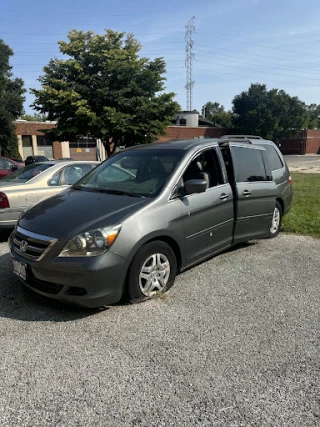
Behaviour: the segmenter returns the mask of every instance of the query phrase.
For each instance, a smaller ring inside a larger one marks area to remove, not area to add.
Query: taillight
[[[1,192],[0,193],[0,209],[10,208],[10,206],[9,201],[6,194]]]
[[[288,180],[289,184],[292,185],[292,179],[291,175],[289,175]]]

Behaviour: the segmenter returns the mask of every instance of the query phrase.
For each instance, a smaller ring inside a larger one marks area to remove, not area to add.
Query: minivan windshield
[[[35,164],[37,163],[30,165],[18,170],[15,172],[5,177],[0,180],[0,183],[4,182],[8,182],[25,183],[27,182],[45,170],[53,166],[53,164],[46,164],[48,163],[40,164]]]
[[[74,188],[87,191],[97,191],[120,195],[126,195],[138,197],[153,197],[160,193],[166,182],[181,160],[183,154],[183,150],[136,149],[138,150],[127,151],[121,152],[116,154],[96,168],[77,183]]]

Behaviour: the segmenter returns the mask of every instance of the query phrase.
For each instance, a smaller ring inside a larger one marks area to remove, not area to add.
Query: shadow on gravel
[[[12,231],[13,230],[10,229],[6,230],[0,230],[0,243],[4,243],[7,242],[10,235]]]
[[[99,309],[88,309],[71,305],[47,298],[41,296],[24,287],[22,283],[12,274],[11,257],[8,252],[0,256],[0,318],[8,318],[23,321],[41,321],[64,322],[72,321],[84,318],[99,313]],[[225,256],[229,253],[256,244],[253,240],[252,242],[244,243],[237,245],[216,256],[221,258],[222,263]],[[6,233],[0,233],[0,242],[4,242],[8,239],[10,232]],[[200,266],[211,259],[210,258],[205,261],[199,263]],[[115,305],[125,305],[124,301]]]
[[[0,318],[6,318],[24,321],[40,321],[63,322],[73,321],[84,318],[99,312],[99,310],[87,309],[66,304],[43,297],[25,288],[21,282],[13,274],[11,270],[11,256],[7,253],[0,256]]]

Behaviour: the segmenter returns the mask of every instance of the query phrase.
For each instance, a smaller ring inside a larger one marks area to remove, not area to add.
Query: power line
[[[320,72],[320,69],[300,68],[302,69],[294,68],[290,67],[290,68],[285,67],[279,64],[271,63],[267,63],[264,61],[255,60],[238,56],[236,56],[228,55],[217,52],[214,56],[210,55],[211,56],[200,54],[201,57],[214,58],[215,56],[216,55],[225,57],[230,58],[242,59],[243,60],[252,62],[256,62],[260,64],[264,64],[265,65],[260,65],[265,67],[268,66],[274,66],[278,68],[280,67],[281,68],[285,70],[301,72],[308,71],[316,72]],[[213,53],[213,51],[209,51],[201,49],[195,49],[196,53],[197,52]],[[235,62],[242,62],[240,61],[232,61]],[[249,64],[249,65],[253,65],[258,66],[254,64]]]
[[[225,75],[225,74],[234,76],[244,78],[250,79],[252,82],[252,76],[246,76],[233,73],[225,72],[216,72],[216,71],[199,68],[195,68],[196,70],[208,72],[221,75]],[[304,84],[303,83],[283,81],[279,81],[266,78],[263,78],[263,80],[284,84],[288,83],[292,84],[305,86],[310,87],[315,87],[320,88],[320,86]]]
[[[34,35],[38,36],[39,35],[58,36],[66,36],[69,34],[67,33],[58,33],[38,32],[11,32],[1,31],[1,34],[20,35],[26,36],[27,35]],[[135,33],[135,35],[168,35],[168,32],[138,32],[140,33]],[[177,31],[176,33],[183,32],[181,31]]]
[[[310,72],[315,73],[320,72],[320,70],[316,70],[305,68],[292,68],[282,67],[281,65],[275,64],[269,62],[267,63],[263,61],[257,61],[241,57],[242,56],[236,57],[238,56],[225,55],[222,53],[217,52],[213,55],[203,55],[202,53],[198,54],[197,53],[197,57],[204,58],[216,59],[218,55],[218,57],[223,57],[222,60],[226,57],[225,61],[236,62],[240,64],[246,65],[250,65],[254,67],[270,68],[275,67],[281,71],[281,69],[290,71],[298,73]],[[258,64],[253,64],[249,63],[247,64],[243,64],[243,60],[242,62],[241,59],[246,61],[253,62],[258,62]],[[196,49],[196,52],[206,52],[200,49]],[[231,58],[233,59],[228,59]]]
[[[263,55],[255,53],[248,53],[251,55],[260,57],[264,58],[268,58],[278,60],[292,62],[300,64],[302,62],[287,58],[280,57],[282,58],[277,57],[273,57],[265,55]],[[214,49],[223,50],[221,51],[226,51],[230,52],[239,53],[239,50],[237,50],[225,48],[214,47]],[[208,45],[197,43],[199,42],[195,42],[196,45],[199,46],[212,48],[213,47]],[[306,64],[313,64],[311,63],[303,62]]]
[[[67,12],[63,11],[63,15],[82,16],[110,16],[129,17],[136,16],[140,18],[144,17],[146,18],[155,17],[159,18],[159,14],[154,14],[142,15],[139,13],[122,14],[106,13],[87,13],[71,12]],[[22,13],[20,12],[39,13],[47,13],[51,14],[56,13],[61,14],[61,10],[59,9],[36,10],[26,9],[19,9],[9,8],[3,9],[2,7],[1,12],[8,11],[17,12]],[[186,21],[187,17],[176,17],[172,16],[168,15],[170,16],[165,16],[165,19],[182,20]]]
[[[212,63],[212,62],[198,60],[196,59],[197,63],[198,62],[209,64],[213,64],[217,65],[221,67],[225,67],[230,68],[228,67],[237,68],[241,68],[245,70],[259,72],[259,73],[263,73],[263,71],[255,70],[253,70],[249,68],[233,65],[228,65],[230,64],[225,65],[217,62]],[[268,70],[267,72],[268,74],[272,74],[280,76],[293,78],[297,78],[299,76],[295,76],[277,73],[272,72]],[[320,79],[310,78],[306,79],[309,80],[311,80],[320,81]]]
[[[313,54],[307,53],[297,52],[289,50],[278,48],[266,46],[250,43],[232,39],[232,38],[221,36],[220,34],[214,36],[206,34],[201,32],[196,32],[199,34],[207,37],[214,38],[219,38],[234,42],[243,44],[250,45],[262,48],[276,50],[284,52],[294,53],[295,55],[299,54],[302,55],[306,55],[314,57],[320,57],[318,54],[318,56]]]

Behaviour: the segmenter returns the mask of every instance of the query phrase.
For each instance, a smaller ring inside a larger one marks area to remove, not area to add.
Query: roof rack
[[[238,140],[255,139],[262,139],[262,137],[253,135],[224,135],[219,138],[219,139],[234,140]]]

